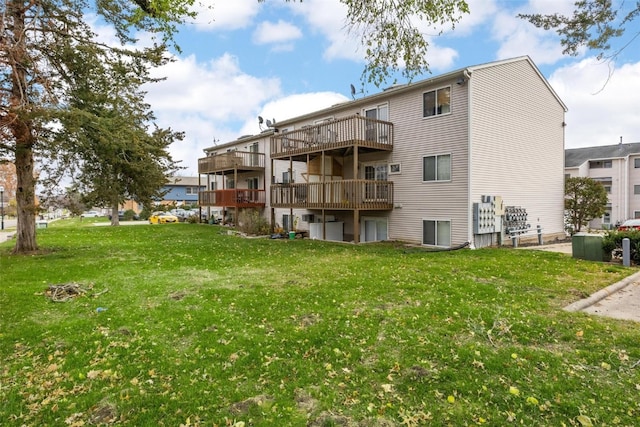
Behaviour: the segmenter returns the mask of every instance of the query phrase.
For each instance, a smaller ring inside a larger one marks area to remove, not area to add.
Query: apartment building
[[[162,188],[164,195],[161,204],[170,204],[180,206],[185,205],[189,205],[198,203],[198,196],[199,192],[207,189],[199,184],[199,177],[172,176]]]
[[[640,218],[640,143],[623,144],[621,141],[619,144],[603,146],[569,149],[565,150],[565,177],[589,177],[602,183],[608,194],[608,201],[606,213],[600,218],[591,221],[589,225],[592,228],[609,228],[616,224],[632,218]]]
[[[225,144],[205,149],[206,157],[199,159],[200,182],[208,188],[199,195],[201,206],[222,209],[232,221],[243,208],[258,208],[274,225],[308,230],[310,238],[359,242],[395,240],[441,248],[463,246],[480,247],[503,243],[507,237],[541,227],[546,239],[563,236],[564,160],[564,117],[566,107],[528,56],[464,68],[415,83],[394,86],[377,94],[356,99],[299,117],[279,121],[260,134],[245,136]]]

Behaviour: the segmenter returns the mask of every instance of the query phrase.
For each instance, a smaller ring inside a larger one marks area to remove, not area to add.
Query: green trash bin
[[[605,261],[605,255],[602,248],[603,236],[598,234],[578,233],[572,237],[572,257],[592,261]]]
[[[296,235],[295,231],[290,231],[289,234],[289,238],[290,240],[294,240]]]

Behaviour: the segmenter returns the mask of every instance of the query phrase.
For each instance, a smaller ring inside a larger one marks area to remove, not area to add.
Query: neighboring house
[[[169,179],[161,191],[167,191],[161,202],[163,204],[174,204],[178,206],[187,205],[193,205],[198,204],[198,192],[205,190],[205,187],[199,184],[199,177],[189,177],[177,176]]]
[[[608,194],[608,200],[607,209],[603,217],[591,221],[589,225],[592,228],[609,228],[630,218],[640,218],[640,143],[620,144],[572,149],[565,150],[565,177],[590,177],[602,183]]]
[[[436,247],[448,248],[469,244],[472,248],[502,243],[509,230],[535,229],[539,225],[547,239],[563,236],[564,164],[564,117],[566,107],[528,56],[461,69],[419,82],[395,86],[377,94],[339,104],[310,114],[278,122],[262,133],[205,149],[206,157],[199,159],[199,173],[207,191],[200,193],[200,206],[223,207],[232,222],[243,208],[257,208],[274,223],[284,227],[308,230],[311,238],[359,242],[396,240]]]

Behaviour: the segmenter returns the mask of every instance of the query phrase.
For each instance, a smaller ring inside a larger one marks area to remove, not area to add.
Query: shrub
[[[148,207],[145,206],[140,213],[139,216],[141,220],[148,220],[152,212],[152,210]]]
[[[123,211],[123,219],[126,221],[131,221],[135,219],[137,215],[136,214],[134,210],[130,209]]]
[[[606,233],[603,239],[603,251],[616,257],[622,256],[622,240],[629,237],[630,243],[631,260],[636,264],[640,264],[640,230],[618,231],[613,230]]]
[[[246,234],[257,235],[265,235],[270,233],[270,225],[267,219],[261,215],[259,211],[255,209],[248,209],[243,211],[239,214],[238,229]]]

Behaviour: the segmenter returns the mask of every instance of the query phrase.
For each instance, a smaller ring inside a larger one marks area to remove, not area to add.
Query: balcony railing
[[[340,180],[317,183],[271,184],[271,206],[282,208],[330,209],[341,210],[353,210],[357,209],[374,210],[387,210],[393,208],[393,182],[387,181],[359,180]]]
[[[258,207],[260,208],[265,206],[265,197],[266,195],[264,190],[242,189],[230,189],[226,190],[215,190],[199,192],[199,206],[206,206],[233,207],[245,208]]]
[[[271,158],[278,158],[347,147],[355,145],[381,150],[389,151],[393,150],[393,123],[354,115],[340,119],[330,121],[275,135],[271,137]]]
[[[198,159],[198,173],[203,174],[237,169],[240,170],[257,170],[264,169],[265,165],[265,153],[233,151],[217,155]]]

